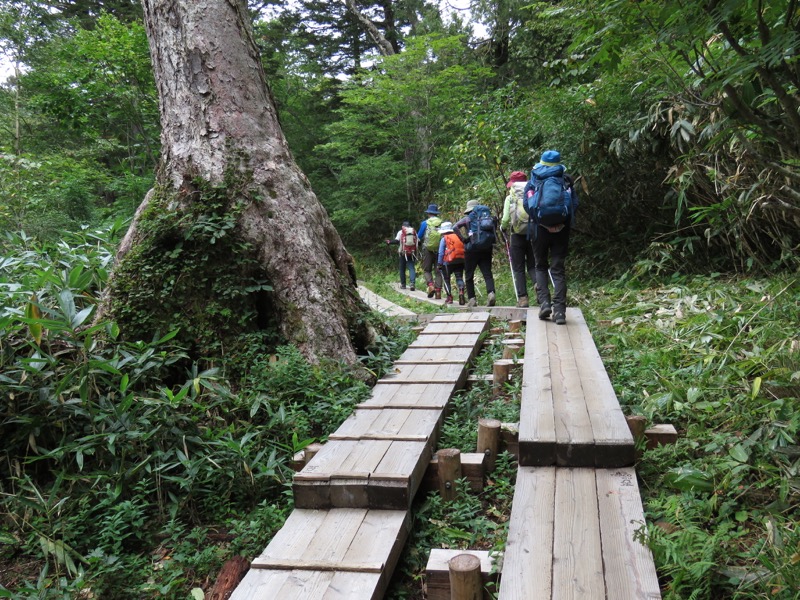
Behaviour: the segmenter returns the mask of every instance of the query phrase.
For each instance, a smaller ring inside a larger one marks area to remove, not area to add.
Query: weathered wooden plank
[[[560,466],[574,466],[579,467],[594,466],[594,438],[580,376],[580,370],[570,343],[569,331],[577,326],[574,321],[568,320],[565,326],[548,323],[549,354],[552,382],[556,435],[556,463]]]
[[[599,516],[594,468],[557,468],[556,473],[554,540],[552,558],[553,600],[606,600],[604,581],[603,560],[601,548]]]
[[[434,441],[442,418],[442,411],[438,409],[394,409],[389,408],[382,410],[371,410],[357,409],[333,434],[329,436],[329,440],[358,439],[387,439],[413,441]]]
[[[467,376],[467,369],[465,364],[419,363],[397,365],[381,379],[377,383],[388,384],[425,383],[448,383],[462,388]]]
[[[434,408],[443,409],[449,402],[455,390],[455,386],[451,383],[437,384],[415,383],[409,383],[402,385],[377,383],[373,389],[371,398],[363,403],[359,404],[357,408],[372,409],[397,408]]]
[[[235,600],[381,600],[385,591],[382,574],[372,573],[349,573],[322,571],[251,569],[229,598]]]
[[[482,334],[488,327],[488,320],[478,321],[465,321],[459,322],[455,321],[445,322],[438,322],[435,320],[425,327],[422,334],[451,334],[455,333],[464,334]]]
[[[487,322],[491,315],[487,312],[481,311],[479,312],[464,312],[448,314],[438,314],[430,321],[434,323],[453,322]]]
[[[466,363],[472,360],[477,351],[477,347],[458,347],[456,348],[445,346],[430,348],[410,347],[399,357],[395,364],[411,363],[416,362],[457,362]]]
[[[499,600],[550,600],[553,584],[552,568],[554,535],[556,467],[521,467],[518,470],[503,566],[499,595]]]
[[[635,531],[644,525],[645,521],[635,471],[631,468],[598,469],[596,473],[596,483],[600,522],[606,593],[606,598],[645,600],[656,600],[661,598],[660,588],[652,555],[649,549],[635,538]]]
[[[460,347],[466,347],[473,348],[479,345],[480,341],[480,335],[473,333],[426,333],[424,331],[417,336],[416,340],[409,345],[410,348],[430,347],[449,347],[453,348]]]
[[[590,331],[580,310],[572,309],[568,317],[568,323],[575,325],[569,328],[570,340],[580,372],[581,382],[594,439],[595,449],[595,467],[615,467],[632,465],[635,459],[635,445],[634,440]]]
[[[527,322],[523,377],[521,392],[521,400],[519,434],[519,465],[524,466],[541,466],[555,464],[556,444],[552,383],[548,345],[548,330],[544,321],[540,321],[532,310],[532,315]]]
[[[360,439],[356,440],[333,440],[328,442],[303,470],[295,474],[293,482],[295,505],[299,508],[377,508],[402,510],[408,508],[420,483],[431,454],[431,444],[427,442]]]

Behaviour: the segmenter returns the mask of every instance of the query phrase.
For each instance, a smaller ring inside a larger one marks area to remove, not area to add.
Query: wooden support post
[[[306,466],[313,458],[322,447],[322,444],[318,443],[312,443],[307,446],[304,451],[304,457]]]
[[[496,459],[498,452],[500,436],[501,421],[493,419],[479,419],[478,434],[477,451],[485,453],[487,458],[486,465],[487,474],[494,470]]]
[[[500,437],[502,442],[501,447],[514,455],[518,460],[519,456],[519,423],[501,423],[501,428]]]
[[[460,554],[449,561],[449,570],[451,593],[450,600],[482,600],[483,596],[481,574],[481,563],[479,558],[471,554]]]
[[[657,424],[645,431],[645,436],[647,440],[647,448],[652,449],[658,446],[668,444],[676,444],[678,435],[677,431],[673,425],[669,424]]]
[[[437,451],[438,461],[439,490],[442,497],[445,501],[452,501],[457,497],[456,481],[462,477],[462,472],[460,456],[460,449],[450,448]]]
[[[636,415],[630,415],[625,417],[629,428],[636,442],[644,438],[646,426],[646,419],[644,416]]]
[[[524,346],[524,340],[517,338],[512,339],[507,339],[502,342],[503,346],[503,350],[502,359],[512,359],[518,355]]]
[[[506,360],[500,360],[493,363],[492,383],[492,396],[496,397],[500,395],[505,384],[508,381],[511,367],[514,361]]]
[[[510,320],[508,324],[509,326],[509,331],[514,332],[521,332],[522,320]]]

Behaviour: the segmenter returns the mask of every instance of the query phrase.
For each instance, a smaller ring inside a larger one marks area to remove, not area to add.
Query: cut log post
[[[502,342],[503,346],[503,350],[502,359],[512,359],[521,353],[521,351],[524,346],[524,340],[517,338],[507,339]]]
[[[625,417],[629,428],[636,442],[644,438],[646,426],[646,419],[644,416],[636,415],[629,415]]]
[[[485,454],[487,458],[486,465],[487,474],[494,470],[499,447],[501,424],[500,420],[490,419],[479,419],[478,430],[478,434],[477,451]]]
[[[319,451],[322,448],[322,444],[318,443],[312,443],[307,446],[304,450],[304,456],[305,464],[307,465]]]
[[[234,590],[239,584],[247,573],[250,567],[250,562],[242,556],[235,556],[225,562],[219,573],[216,581],[213,587],[207,596],[207,600],[225,600],[230,597]]]
[[[519,423],[502,423],[500,435],[501,439],[501,447],[519,459]]]
[[[451,600],[482,600],[483,596],[481,574],[481,562],[479,558],[471,554],[460,554],[449,560],[449,570],[451,593]]]
[[[457,496],[456,481],[462,477],[462,472],[460,456],[460,449],[449,448],[437,451],[438,459],[439,490],[442,497],[445,501],[453,501]]]
[[[645,431],[645,436],[647,440],[647,448],[652,449],[658,446],[668,444],[676,444],[678,435],[674,426],[670,424],[657,424]]]
[[[508,323],[510,332],[520,332],[521,330],[522,324],[522,320],[510,320]]]
[[[466,479],[471,491],[478,493],[483,492],[486,467],[486,454],[474,452],[476,453],[461,453],[460,457],[462,477]],[[438,453],[434,453],[427,467],[422,483],[422,489],[427,490],[433,490],[438,489],[439,484],[438,465]]]
[[[508,360],[499,360],[493,363],[492,384],[492,396],[496,397],[500,395],[505,384],[508,381],[511,367],[514,361]]]

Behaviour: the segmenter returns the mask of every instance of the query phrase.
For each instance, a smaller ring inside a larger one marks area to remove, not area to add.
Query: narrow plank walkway
[[[634,441],[605,368],[580,310],[567,308],[567,325],[560,326],[549,320],[538,320],[535,309],[528,312],[519,434],[520,466],[581,466],[616,467],[633,465],[635,457]]]
[[[519,464],[498,598],[502,600],[654,600],[661,597],[654,563],[649,549],[638,541],[637,531],[645,521],[633,464],[635,457],[634,441],[581,311],[568,308],[566,326],[539,320],[534,309],[528,313],[519,431]]]
[[[661,598],[655,567],[649,550],[636,539],[636,530],[645,524],[635,472],[632,468],[608,469],[551,467],[520,467],[515,488],[498,600],[563,599],[586,600],[653,600]]]
[[[319,599],[376,600],[382,598],[408,534],[411,504],[437,443],[444,410],[454,393],[466,383],[468,366],[478,351],[489,322],[489,312],[435,316],[396,364],[394,369],[376,384],[369,400],[359,405],[294,479],[295,511],[253,564],[231,597],[235,600],[315,600]]]

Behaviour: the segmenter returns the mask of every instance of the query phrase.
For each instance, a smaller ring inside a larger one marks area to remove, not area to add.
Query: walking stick
[[[518,304],[519,298],[517,290],[516,278],[515,276],[514,267],[511,256],[510,251],[509,237],[508,237],[503,229],[499,227],[499,230],[504,238],[507,255],[509,262],[514,290],[515,296]]]
[[[438,269],[442,275],[443,283],[447,296],[452,296],[451,289],[449,282],[449,270],[447,269],[447,265],[444,265]]]

